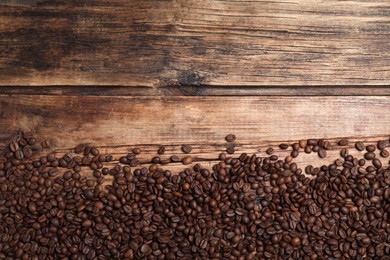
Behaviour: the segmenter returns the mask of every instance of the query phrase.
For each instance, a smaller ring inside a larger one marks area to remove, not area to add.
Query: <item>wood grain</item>
[[[213,86],[282,86],[349,85],[388,85],[390,80],[390,4],[388,0],[325,1],[301,0],[268,1],[264,0],[243,1],[227,0],[150,0],[136,1],[114,0],[51,1],[35,0],[0,0],[0,85],[112,85],[157,87],[206,85]]]
[[[390,96],[390,88],[387,86],[305,86],[271,86],[273,87],[261,86],[170,86],[154,88],[147,87],[107,86],[55,86],[2,86],[0,89],[0,94],[27,95],[52,95],[61,96],[65,95],[70,96],[162,96]]]
[[[174,154],[184,157],[180,149],[182,144],[189,144],[193,146],[192,155],[195,161],[209,167],[226,148],[225,136],[231,132],[237,135],[236,155],[245,152],[265,156],[265,150],[270,146],[274,147],[281,158],[287,155],[289,151],[280,151],[277,145],[282,142],[292,143],[301,139],[314,138],[325,138],[331,141],[334,146],[325,159],[321,159],[315,154],[302,154],[294,160],[301,166],[312,164],[318,166],[329,163],[338,158],[340,147],[335,144],[343,136],[350,139],[349,147],[353,147],[355,141],[362,140],[368,144],[389,138],[390,130],[388,123],[390,119],[390,97],[222,97],[122,97],[62,96],[0,95],[0,142],[2,147],[19,128],[28,131],[33,131],[37,136],[49,141],[53,150],[60,154],[70,151],[79,143],[89,143],[97,146],[105,153],[112,153],[117,163],[120,156],[126,154],[134,147],[141,147],[143,151],[140,157],[145,166],[155,155],[160,144],[166,146],[166,153],[160,157],[165,160]],[[173,163],[163,167],[177,171],[185,167],[180,163]],[[389,159],[383,159],[383,163],[387,165]],[[353,148],[351,154],[359,154]]]

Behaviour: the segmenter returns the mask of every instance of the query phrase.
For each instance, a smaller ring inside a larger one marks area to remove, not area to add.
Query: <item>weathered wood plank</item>
[[[277,145],[282,142],[292,143],[301,139],[314,138],[328,138],[334,145],[341,137],[348,137],[351,141],[349,146],[353,148],[353,141],[360,140],[370,143],[389,138],[390,130],[388,123],[390,119],[390,97],[223,97],[120,97],[62,96],[0,95],[0,142],[3,146],[19,128],[34,132],[37,136],[47,139],[52,145],[52,149],[61,154],[66,152],[80,143],[91,143],[101,148],[102,152],[113,154],[116,161],[123,155],[136,146],[142,148],[141,160],[147,165],[151,158],[157,154],[158,145],[166,145],[166,153],[160,157],[165,160],[174,154],[184,156],[180,149],[182,144],[189,144],[193,146],[192,154],[194,161],[209,166],[218,158],[218,154],[226,150],[224,137],[231,132],[237,135],[237,154],[244,152],[265,155],[265,149],[272,145],[280,156],[286,156],[289,151],[280,151]],[[303,153],[294,160],[301,166],[310,163],[317,166],[339,159],[339,147],[335,147],[328,154],[327,158],[321,159],[315,154],[307,155]],[[170,169],[182,169],[180,162],[163,166]],[[387,164],[388,159],[384,159],[382,163]]]
[[[293,86],[274,86],[270,87],[264,86],[171,86],[154,88],[152,87],[147,87],[107,86],[55,86],[4,86],[0,88],[0,94],[42,95],[55,95],[59,96],[63,95],[78,96],[97,96],[101,95],[108,96],[390,96],[390,87],[386,86]]]
[[[368,1],[339,1],[333,0],[320,2],[312,0],[296,1],[292,0],[280,1],[177,0],[166,1],[85,0],[81,1],[1,0],[0,5],[0,85],[90,85],[163,86],[200,85],[222,86],[267,85],[373,85],[390,84],[390,4],[388,0]]]

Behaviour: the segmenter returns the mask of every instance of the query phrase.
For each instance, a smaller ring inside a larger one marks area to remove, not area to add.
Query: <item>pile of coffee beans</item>
[[[31,134],[19,133],[7,147],[0,157],[0,259],[374,259],[390,259],[390,227],[389,223],[390,205],[390,169],[381,163],[389,155],[387,148],[390,140],[383,140],[374,145],[365,145],[362,141],[351,145],[346,138],[333,144],[325,140],[311,139],[289,144],[285,143],[279,145],[280,149],[291,152],[286,158],[279,159],[273,147],[266,150],[267,156],[263,157],[244,153],[235,156],[233,146],[236,138],[233,134],[226,137],[228,153],[221,153],[217,164],[210,168],[192,163],[191,146],[183,144],[184,160],[175,155],[170,156],[171,163],[183,163],[182,172],[172,172],[164,169],[160,157],[153,157],[150,167],[143,167],[137,157],[143,151],[135,147],[131,153],[115,159],[110,154],[103,154],[95,147],[81,143],[73,151],[60,156],[50,152],[37,158],[38,144]],[[325,157],[329,149],[340,149],[340,155],[332,164],[319,167],[308,165],[302,170],[292,161],[301,153],[317,152],[319,157]],[[364,151],[363,158],[357,158],[349,154],[349,148]],[[165,148],[161,145],[155,154],[166,154]],[[106,185],[105,176],[112,176],[112,182]],[[44,148],[48,146],[48,142],[42,142]]]

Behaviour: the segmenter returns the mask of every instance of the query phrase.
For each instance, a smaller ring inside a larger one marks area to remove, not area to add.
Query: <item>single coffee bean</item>
[[[80,153],[84,151],[85,147],[85,145],[84,144],[81,144],[77,145],[75,149],[75,153],[79,154]]]
[[[274,149],[271,147],[267,149],[266,152],[268,155],[272,155],[274,153]]]
[[[342,139],[338,141],[338,145],[343,146],[347,146],[349,142],[348,143],[348,139]]]
[[[389,144],[389,140],[380,140],[379,142],[378,140],[377,147],[380,151],[381,150],[385,149],[385,146],[386,148]]]
[[[367,160],[371,160],[375,158],[375,153],[371,152],[368,152],[364,154],[364,158]]]
[[[318,152],[319,157],[321,158],[325,158],[327,154],[325,149],[321,148],[320,149]]]
[[[179,162],[180,160],[180,158],[178,156],[174,155],[170,157],[171,162]]]
[[[375,167],[379,169],[380,168],[382,167],[382,164],[380,160],[376,158],[374,158],[372,162]]]
[[[345,158],[346,157],[349,155],[349,152],[347,148],[343,148],[340,153],[341,157]]]
[[[157,152],[160,156],[161,155],[165,153],[165,147],[164,146],[160,146]]]
[[[235,150],[234,145],[230,145],[228,146],[227,147],[226,152],[229,154],[234,154]]]
[[[236,136],[232,134],[228,134],[225,138],[226,141],[229,142],[234,142],[236,140]]]
[[[182,161],[184,165],[187,165],[192,163],[192,157],[191,156],[187,156],[183,158]]]
[[[297,158],[299,154],[300,153],[296,150],[293,150],[290,154],[291,157],[293,158]]]
[[[46,140],[42,141],[41,144],[42,148],[49,148],[50,145],[48,141]]]
[[[132,151],[133,154],[138,155],[141,153],[141,149],[139,148],[133,148]]]
[[[377,149],[376,148],[374,145],[369,145],[366,147],[366,151],[369,152],[373,152]]]
[[[389,153],[388,150],[384,149],[380,152],[380,155],[384,158],[385,158],[389,157]]]
[[[355,148],[360,151],[363,151],[365,148],[364,144],[362,144],[364,143],[360,141],[355,143]]]
[[[291,241],[291,245],[294,246],[299,246],[301,243],[301,241],[299,237],[293,237]]]
[[[288,144],[284,143],[283,143],[279,145],[280,149],[284,150],[288,148],[290,146]]]
[[[191,152],[192,151],[192,147],[189,145],[182,145],[182,151],[187,154]]]

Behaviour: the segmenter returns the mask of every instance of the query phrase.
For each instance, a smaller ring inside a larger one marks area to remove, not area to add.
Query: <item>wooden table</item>
[[[370,1],[291,1],[180,0],[164,1],[93,0],[76,1],[0,0],[0,143],[4,144],[20,128],[33,131],[38,136],[49,140],[54,150],[61,154],[82,142],[93,143],[117,158],[134,146],[142,147],[144,160],[154,156],[159,145],[166,145],[168,154],[180,154],[180,144],[192,144],[195,161],[210,165],[225,148],[224,136],[230,133],[237,134],[238,152],[255,152],[263,155],[267,146],[310,138],[327,138],[334,143],[342,137],[373,142],[390,136],[390,2],[386,0]],[[313,154],[298,156],[297,162],[311,163],[317,166],[330,162],[339,156],[334,148],[324,160]],[[172,164],[165,167],[183,169],[181,164]]]

